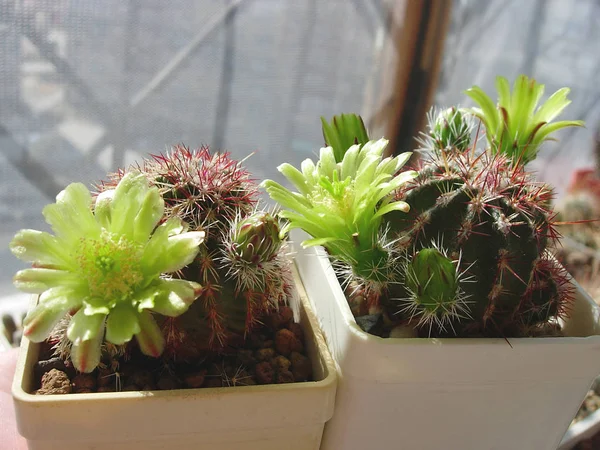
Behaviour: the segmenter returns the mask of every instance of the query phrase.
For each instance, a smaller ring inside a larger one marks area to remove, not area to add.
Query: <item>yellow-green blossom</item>
[[[562,88],[552,94],[544,104],[538,106],[546,86],[524,75],[520,75],[514,82],[512,94],[507,79],[500,76],[496,77],[496,86],[498,93],[498,102],[496,106],[493,101],[480,87],[475,86],[465,91],[480,107],[471,110],[482,122],[486,129],[486,134],[490,147],[491,152],[504,154],[510,158],[516,163],[525,164],[535,159],[540,146],[544,141],[549,140],[554,132],[567,127],[584,127],[584,122],[579,120],[553,122],[571,102],[567,99],[570,89]]]
[[[168,278],[164,275],[181,269],[193,261],[204,238],[204,232],[188,232],[179,218],[172,218],[157,226],[163,216],[164,202],[156,187],[149,187],[147,179],[136,171],[124,176],[114,190],[105,191],[93,201],[89,190],[81,183],[72,183],[57,195],[56,203],[45,206],[43,215],[55,234],[32,230],[20,230],[10,244],[11,252],[20,259],[33,263],[33,268],[19,271],[14,278],[14,286],[26,292],[40,294],[38,303],[24,320],[24,335],[34,342],[41,342],[48,336],[60,319],[72,313],[66,336],[72,343],[71,358],[75,367],[82,372],[91,372],[99,364],[101,343],[105,340],[119,346],[135,338],[146,355],[159,356],[164,349],[164,337],[150,312],[173,317],[182,314],[199,295],[201,285],[185,280]]]

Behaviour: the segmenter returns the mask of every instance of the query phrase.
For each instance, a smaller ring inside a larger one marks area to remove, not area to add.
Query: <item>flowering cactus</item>
[[[164,202],[156,187],[149,187],[147,179],[137,171],[124,176],[115,188],[104,192],[97,197],[92,210],[92,195],[82,183],[69,184],[57,197],[56,202],[45,207],[42,213],[56,235],[34,230],[20,230],[9,245],[13,254],[22,260],[34,263],[32,268],[19,271],[13,279],[16,287],[26,292],[41,294],[37,305],[24,319],[24,335],[34,342],[40,342],[47,338],[57,323],[68,314],[72,314],[66,334],[71,344],[71,360],[80,372],[91,372],[98,365],[101,355],[101,346],[104,341],[117,345],[127,343],[135,336],[142,352],[155,358],[163,352],[164,338],[151,313],[174,317],[184,313],[200,293],[201,286],[195,282],[164,277],[160,275],[178,271],[193,261],[204,238],[203,231],[188,232],[180,219],[173,217],[158,226],[164,211]]]
[[[286,302],[290,294],[291,278],[290,262],[286,255],[285,239],[280,238],[279,223],[269,214],[259,210],[256,184],[241,162],[234,159],[227,153],[211,152],[207,146],[193,150],[179,144],[164,154],[153,155],[128,169],[122,169],[112,174],[97,187],[100,192],[112,188],[129,170],[140,170],[150,184],[158,189],[166,202],[162,220],[177,217],[189,225],[191,230],[204,230],[206,236],[194,261],[180,272],[181,278],[199,282],[202,286],[199,297],[185,314],[162,321],[161,325],[166,341],[164,358],[180,361],[195,361],[207,352],[221,351],[245,335],[261,322],[264,315],[277,309],[279,305]]]
[[[273,180],[265,180],[262,185],[271,197],[285,208],[279,215],[289,221],[283,231],[300,227],[313,238],[302,242],[303,247],[323,245],[335,261],[341,262],[348,268],[349,278],[356,279],[366,292],[371,306],[378,307],[380,295],[395,278],[394,257],[390,252],[382,224],[384,216],[394,211],[408,212],[409,206],[405,201],[394,201],[394,191],[417,175],[413,170],[397,174],[410,157],[412,153],[405,153],[392,158],[382,158],[388,142],[385,138],[361,143],[361,136],[367,135],[362,120],[355,116],[355,120],[346,119],[343,127],[328,124],[323,120],[326,142],[336,143],[359,142],[346,149],[340,161],[336,161],[335,147],[328,146],[321,149],[319,161],[315,165],[309,158],[302,163],[301,171],[286,163],[279,166],[278,170],[294,185],[298,192],[293,192]]]

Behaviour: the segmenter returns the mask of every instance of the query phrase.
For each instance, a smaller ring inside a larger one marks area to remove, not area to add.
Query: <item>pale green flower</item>
[[[497,106],[493,101],[480,87],[474,86],[465,92],[480,106],[471,110],[482,122],[486,129],[486,135],[492,152],[504,154],[509,157],[516,163],[525,164],[535,159],[540,146],[545,140],[550,140],[553,133],[563,128],[584,126],[584,122],[579,120],[553,122],[571,102],[567,99],[570,89],[562,88],[552,94],[544,104],[538,106],[546,86],[521,74],[515,81],[511,93],[509,81],[500,75],[496,79],[496,86],[498,93],[498,101]]]
[[[333,147],[321,147],[320,158],[315,165],[311,159],[304,160],[299,170],[286,163],[277,168],[299,192],[293,192],[273,180],[265,180],[262,184],[272,199],[285,208],[279,215],[289,221],[281,233],[299,227],[313,237],[301,243],[305,247],[323,245],[332,256],[352,266],[355,273],[369,279],[381,279],[378,269],[387,258],[387,253],[381,247],[380,238],[383,216],[393,211],[408,212],[409,204],[394,199],[394,192],[402,185],[416,176],[415,170],[398,173],[412,154],[407,152],[395,157],[382,158],[388,141],[382,138],[376,141],[369,141],[362,145],[353,145],[347,149],[340,162],[336,163]]]
[[[34,342],[42,342],[67,313],[73,314],[67,330],[67,337],[72,343],[71,358],[75,367],[82,372],[92,372],[99,362],[101,345],[104,340],[120,346],[135,336],[143,353],[155,357],[163,353],[164,337],[150,312],[173,317],[182,314],[199,295],[201,286],[193,282],[161,276],[181,269],[193,261],[204,238],[204,232],[188,232],[180,219],[173,217],[157,227],[164,213],[164,201],[155,187],[149,187],[147,179],[137,171],[124,176],[114,190],[105,191],[98,196],[92,209],[92,195],[82,183],[72,183],[57,195],[56,203],[47,205],[42,213],[56,235],[34,230],[20,230],[10,244],[11,252],[20,259],[33,263],[33,268],[20,271],[14,277],[14,286],[26,292],[41,294],[37,305],[24,320],[24,335]]]

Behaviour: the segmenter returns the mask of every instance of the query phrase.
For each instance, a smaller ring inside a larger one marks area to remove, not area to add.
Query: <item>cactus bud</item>
[[[434,248],[424,248],[414,255],[408,267],[407,285],[414,296],[414,301],[426,309],[432,312],[436,311],[441,307],[443,310],[448,309],[443,305],[450,305],[454,303],[457,297],[458,289],[458,277],[455,266],[452,261],[438,250]]]
[[[430,132],[436,146],[439,150],[450,149],[455,149],[459,151],[465,151],[469,146],[471,141],[470,137],[471,131],[471,124],[465,115],[458,108],[453,107],[443,110],[438,113],[432,126]]]
[[[239,259],[248,262],[257,264],[271,260],[277,253],[281,245],[281,240],[279,237],[279,226],[276,219],[270,214],[265,212],[258,212],[241,221],[238,223],[233,237],[234,251]]]

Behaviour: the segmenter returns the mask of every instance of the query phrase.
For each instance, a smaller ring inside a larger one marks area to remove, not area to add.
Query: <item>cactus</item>
[[[199,298],[186,313],[176,318],[166,318],[161,324],[166,340],[165,357],[181,360],[193,360],[207,351],[220,351],[233,343],[236,337],[242,336],[260,322],[263,315],[274,310],[288,298],[291,274],[288,260],[285,255],[286,248],[285,241],[280,238],[279,222],[270,214],[257,208],[257,187],[241,164],[226,153],[212,153],[205,147],[194,151],[182,146],[176,146],[165,154],[155,155],[133,168],[141,171],[165,198],[165,210],[162,221],[175,216],[188,223],[191,229],[206,231],[206,237],[194,261],[180,272],[181,278],[198,282],[203,286]],[[119,170],[98,186],[100,192],[118,181],[127,171]]]
[[[466,92],[484,107],[477,115],[485,124],[490,146],[485,151],[476,153],[461,139],[451,137],[445,140],[462,144],[449,146],[439,138],[439,120],[448,121],[444,116],[429,123],[429,137],[422,141],[427,143],[429,151],[417,178],[406,184],[396,197],[412,206],[408,214],[388,218],[400,245],[408,255],[403,269],[405,280],[397,288],[388,304],[391,318],[409,321],[428,334],[445,335],[523,336],[566,313],[571,295],[567,274],[546,252],[558,239],[550,204],[554,193],[549,186],[534,181],[523,165],[535,157],[541,141],[549,137],[550,132],[565,126],[580,126],[579,122],[544,123],[560,113],[568,103],[565,89],[560,90],[536,111],[537,104],[544,87],[525,77],[518,78],[512,97],[507,90],[507,81],[499,77],[496,83],[501,94],[498,109],[490,108],[490,100],[476,87]],[[442,249],[446,256],[437,255],[424,275],[413,267],[431,249]],[[469,124],[457,125],[467,112],[457,110],[451,120],[456,131],[466,129]],[[467,275],[456,284],[448,273],[451,261],[455,274]],[[435,301],[431,299],[430,291],[436,292]]]
[[[395,326],[407,327],[422,336],[513,336],[538,335],[568,311],[573,292],[566,273],[546,251],[558,240],[551,203],[553,192],[549,186],[535,181],[524,165],[535,157],[542,142],[550,138],[552,132],[567,126],[582,126],[580,121],[551,122],[568,104],[567,89],[558,90],[545,104],[537,108],[545,86],[523,76],[517,80],[512,94],[506,80],[498,76],[499,107],[477,86],[466,92],[480,105],[480,109],[447,108],[429,115],[429,129],[420,140],[424,153],[416,178],[411,172],[395,173],[400,166],[381,161],[382,153],[373,156],[373,167],[388,166],[384,179],[373,175],[358,193],[356,187],[365,176],[361,170],[347,170],[348,161],[355,161],[358,144],[342,152],[322,150],[318,165],[304,161],[301,172],[288,165],[279,168],[299,191],[294,193],[271,181],[263,183],[271,197],[287,209],[281,215],[289,221],[288,228],[301,227],[314,238],[302,245],[323,245],[333,261],[337,273],[345,282],[347,296],[355,316],[372,313],[374,309],[357,306],[366,301],[367,305],[379,304],[383,309],[384,336]],[[344,121],[322,122],[325,140],[339,146],[364,139],[362,120],[344,115]],[[479,118],[485,126],[489,146],[481,151],[471,138],[474,118]],[[373,254],[386,264],[370,265],[371,271],[360,270],[365,257],[374,262]],[[377,199],[372,203],[354,200],[365,197]],[[365,249],[359,246],[367,236]]]
[[[378,308],[379,298],[396,276],[393,252],[389,251],[391,245],[382,226],[383,217],[393,211],[407,211],[408,205],[402,201],[393,201],[393,192],[405,182],[417,175],[413,171],[408,171],[398,175],[400,169],[410,157],[410,152],[391,158],[381,158],[388,142],[384,139],[361,143],[366,135],[362,121],[344,116],[345,120],[336,122],[347,124],[344,128],[336,127],[335,117],[331,126],[323,120],[326,141],[338,143],[359,142],[347,149],[341,161],[336,162],[335,148],[329,146],[321,149],[320,158],[316,165],[309,159],[304,161],[300,171],[288,164],[283,164],[277,168],[300,192],[294,193],[273,180],[265,180],[262,185],[273,199],[288,209],[279,214],[289,222],[283,232],[295,228],[303,228],[313,238],[302,242],[303,247],[323,245],[332,257],[348,275],[345,279],[354,281],[353,288],[359,290],[367,300],[367,308]],[[343,132],[348,136],[337,136]]]

